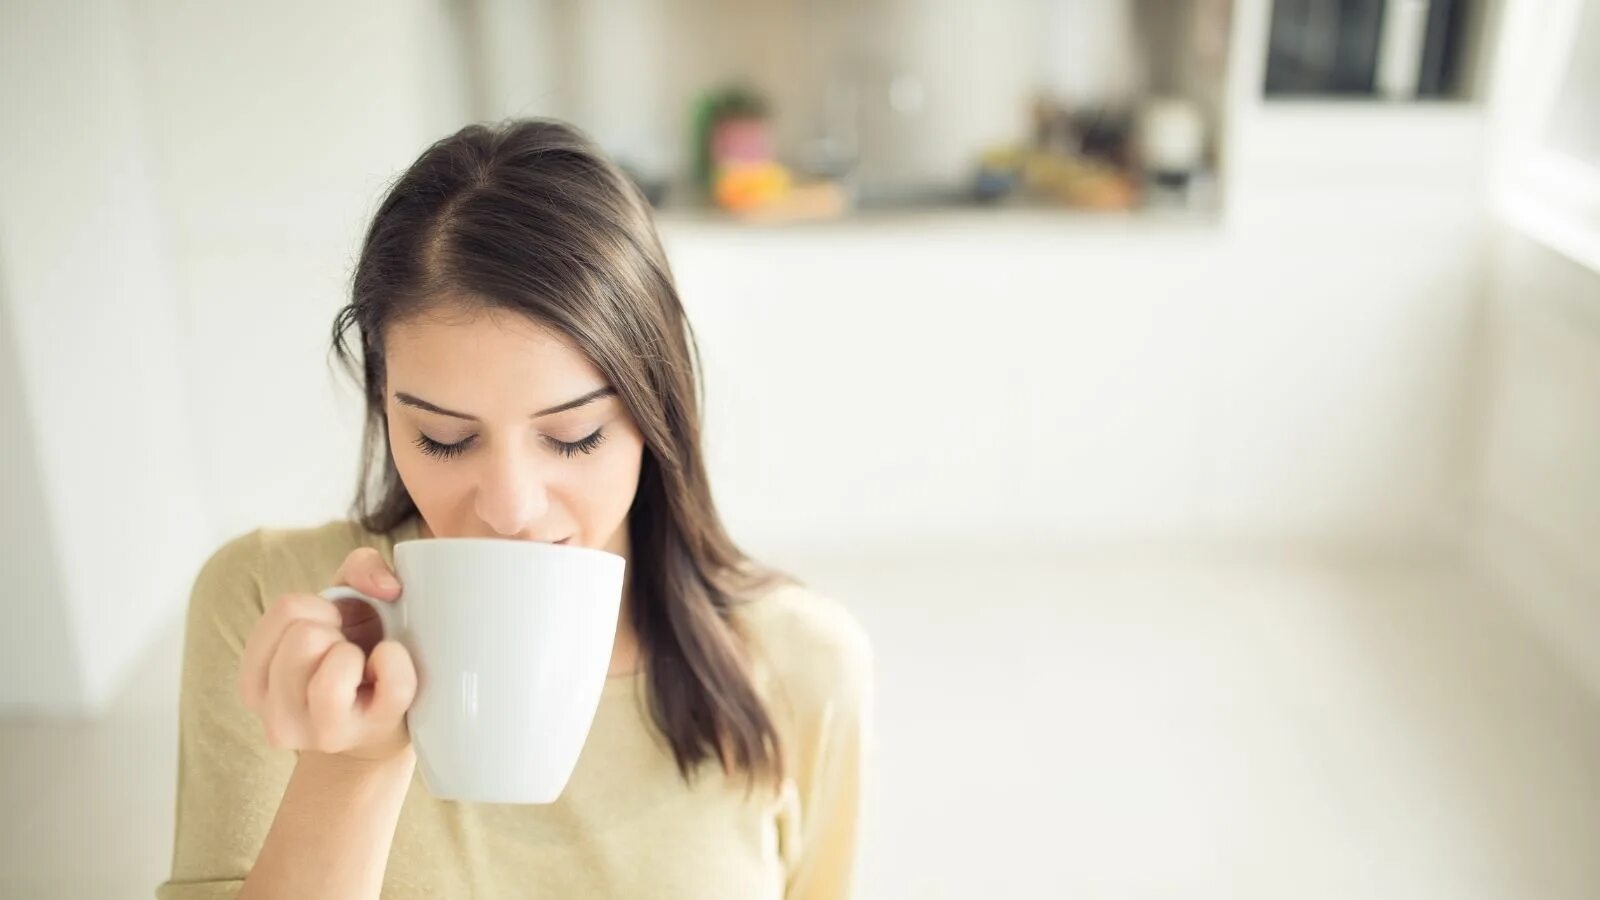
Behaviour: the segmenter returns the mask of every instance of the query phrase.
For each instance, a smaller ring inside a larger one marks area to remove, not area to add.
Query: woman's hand
[[[410,739],[404,716],[416,696],[417,676],[410,654],[395,639],[378,640],[381,628],[374,613],[362,603],[335,604],[315,594],[285,594],[270,605],[247,637],[237,686],[244,705],[261,718],[268,743],[273,747],[317,752],[373,762],[390,759],[410,749]],[[385,602],[394,602],[402,587],[377,550],[366,546],[348,554],[334,580]]]

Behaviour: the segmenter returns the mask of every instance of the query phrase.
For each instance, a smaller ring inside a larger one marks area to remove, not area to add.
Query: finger
[[[415,697],[417,681],[413,660],[402,644],[392,640],[384,640],[377,645],[367,661],[366,674],[372,685],[372,693],[366,705],[363,718],[373,727],[386,727],[400,719],[410,707]]]
[[[359,647],[348,641],[340,641],[328,650],[308,684],[307,701],[313,748],[325,753],[343,752],[353,744],[357,722],[355,705],[358,690],[364,675],[366,657]]]
[[[350,586],[375,598],[392,601],[399,596],[401,589],[400,583],[379,551],[371,547],[360,547],[348,554],[335,577],[336,583]]]
[[[277,745],[303,749],[309,736],[309,714],[307,708],[307,691],[310,678],[330,648],[343,639],[337,627],[307,620],[298,620],[287,628],[269,666],[265,722],[269,728],[269,739],[284,742]]]
[[[238,677],[238,692],[244,705],[253,712],[260,712],[266,696],[269,665],[286,629],[296,621],[322,622],[336,626],[340,623],[339,611],[332,603],[313,594],[284,594],[267,608],[262,617],[250,631],[241,659]]]

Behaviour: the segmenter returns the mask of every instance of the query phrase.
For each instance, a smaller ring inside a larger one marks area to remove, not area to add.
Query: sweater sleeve
[[[865,633],[843,606],[824,596],[805,591],[794,597],[791,613],[779,625],[788,645],[786,692],[794,703],[796,738],[789,763],[798,809],[796,852],[791,858],[785,900],[834,900],[859,896],[858,873],[864,815],[871,814],[869,783],[872,741],[873,653]]]
[[[850,689],[859,692],[839,699],[820,724],[817,749],[798,785],[801,794],[802,854],[786,895],[791,900],[826,900],[858,896],[857,869],[865,803],[864,774],[869,762],[870,719],[867,713],[871,681],[865,678]]]
[[[179,703],[179,741],[174,849],[169,880],[156,889],[157,900],[235,897],[252,867],[272,822],[294,764],[294,753],[272,748],[265,741],[258,719],[243,706],[235,689],[246,636],[263,612],[264,535],[258,531],[228,541],[205,562],[194,583],[187,612]]]

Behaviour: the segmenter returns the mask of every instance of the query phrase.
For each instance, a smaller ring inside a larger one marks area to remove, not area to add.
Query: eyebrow
[[[529,418],[539,418],[583,406],[617,394],[614,387],[607,385],[579,397],[532,414]],[[415,396],[402,392],[395,392],[395,398],[398,403],[415,408],[447,416],[470,421],[478,421],[476,416],[443,408]]]

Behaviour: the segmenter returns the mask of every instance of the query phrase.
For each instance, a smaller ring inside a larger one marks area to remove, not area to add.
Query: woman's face
[[[401,479],[422,514],[427,534],[440,537],[496,537],[575,544],[627,555],[626,518],[636,492],[643,454],[643,438],[625,407],[595,365],[556,332],[516,313],[484,309],[446,316],[425,314],[392,324],[386,333],[388,441]]]

